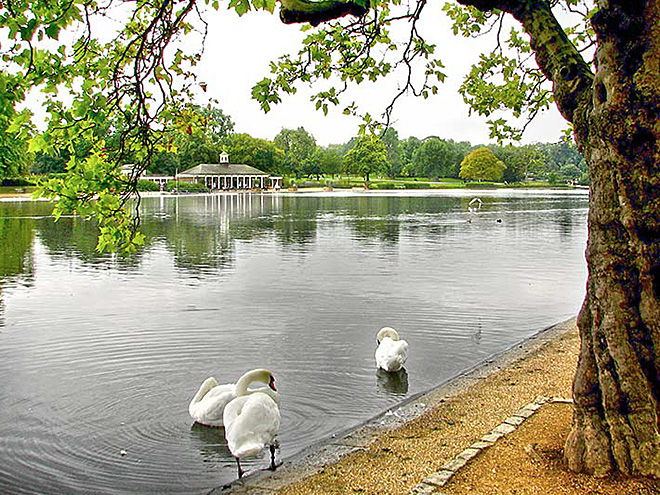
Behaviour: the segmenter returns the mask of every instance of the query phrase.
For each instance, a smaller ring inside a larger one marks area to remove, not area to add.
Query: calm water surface
[[[148,241],[143,251],[130,258],[95,253],[95,225],[77,218],[52,219],[47,202],[0,202],[0,485],[2,493],[203,493],[235,478],[235,465],[224,444],[222,430],[192,426],[186,407],[202,380],[212,375],[222,382],[235,381],[245,370],[264,366],[274,371],[282,398],[281,457],[286,457],[338,431],[364,421],[413,394],[431,388],[539,330],[576,314],[584,294],[587,193],[576,191],[443,191],[439,192],[228,195],[150,198],[142,200],[142,225]],[[396,327],[411,346],[405,375],[390,379],[376,373],[373,358],[376,330],[385,325]],[[479,212],[468,212],[468,202],[477,194],[484,202]],[[267,457],[246,465],[251,470],[267,467]]]

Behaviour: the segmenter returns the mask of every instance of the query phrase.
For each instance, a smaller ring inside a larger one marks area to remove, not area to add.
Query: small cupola
[[[219,157],[219,163],[224,164],[229,164],[229,156],[226,152],[222,152]]]

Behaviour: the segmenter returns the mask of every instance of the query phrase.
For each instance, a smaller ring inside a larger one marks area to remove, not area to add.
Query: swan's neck
[[[254,370],[243,375],[236,384],[236,396],[248,395],[254,391],[254,389],[248,389],[249,385],[255,382],[266,384],[266,389],[270,391],[271,376],[269,372],[265,370]],[[259,390],[263,392],[263,389]]]
[[[208,392],[210,390],[217,385],[217,381],[213,377],[209,377],[203,382],[198,391],[195,395],[192,400],[193,403],[199,402]]]
[[[386,327],[382,329],[378,332],[377,338],[378,342],[382,342],[384,338],[388,337],[395,341],[399,340],[399,336],[397,332],[392,328]]]

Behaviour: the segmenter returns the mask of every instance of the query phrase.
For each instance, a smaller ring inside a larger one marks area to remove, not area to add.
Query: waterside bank
[[[275,493],[284,495],[361,493],[377,495],[410,493],[427,477],[441,470],[442,466],[499,425],[507,418],[538,397],[570,397],[572,378],[576,366],[579,343],[574,318],[547,329],[425,394],[410,399],[405,403],[384,413],[355,430],[338,435],[287,460],[275,473],[263,472],[255,473],[227,487],[211,491],[213,495],[224,493],[241,494],[266,494]]]

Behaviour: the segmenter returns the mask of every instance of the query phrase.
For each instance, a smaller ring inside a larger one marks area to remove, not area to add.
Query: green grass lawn
[[[378,177],[369,179],[369,189],[432,189],[465,188],[473,189],[486,188],[505,188],[516,187],[533,188],[566,187],[562,184],[551,184],[547,182],[537,182],[509,184],[490,182],[465,182],[461,179],[449,178],[415,178],[401,177],[392,179]],[[286,187],[294,183],[298,188],[321,187],[346,188],[363,187],[365,182],[363,177],[340,175],[333,177],[328,176],[319,180],[306,178],[296,179],[292,177],[286,177],[284,182]]]

